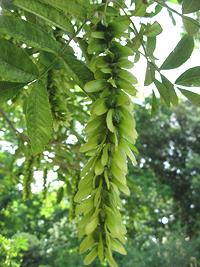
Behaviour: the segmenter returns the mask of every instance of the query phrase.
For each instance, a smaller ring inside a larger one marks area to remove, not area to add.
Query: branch
[[[19,132],[15,127],[13,123],[9,118],[5,112],[1,109],[0,110],[0,116],[5,119],[5,120],[9,126],[12,131],[17,137],[18,138],[22,139],[23,141],[27,141],[29,140],[27,136],[24,134]]]

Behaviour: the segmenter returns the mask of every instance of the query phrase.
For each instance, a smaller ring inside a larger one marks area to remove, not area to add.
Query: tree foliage
[[[189,59],[194,49],[200,24],[193,13],[193,18],[186,14],[197,12],[200,8],[198,0],[190,1],[150,1],[134,0],[127,5],[122,1],[87,1],[77,0],[72,2],[59,0],[49,1],[35,0],[31,1],[19,0],[7,1],[1,2],[0,29],[0,102],[2,106],[0,113],[5,123],[2,122],[4,141],[9,142],[14,155],[3,172],[3,178],[9,171],[13,185],[23,184],[25,202],[31,194],[31,187],[38,173],[42,174],[44,197],[48,194],[48,178],[51,171],[62,184],[57,191],[57,204],[62,201],[64,194],[68,193],[68,198],[71,208],[70,217],[78,219],[78,235],[81,240],[80,253],[86,253],[83,264],[90,265],[97,256],[103,265],[105,261],[111,266],[117,266],[113,253],[127,254],[124,245],[126,241],[126,229],[120,212],[123,208],[122,196],[131,194],[126,177],[128,170],[127,163],[129,159],[136,166],[135,155],[138,153],[135,144],[137,136],[132,98],[136,99],[138,82],[131,70],[142,55],[147,62],[144,85],[152,87],[152,115],[158,108],[159,98],[169,107],[177,104],[180,92],[193,103],[199,106],[200,96],[187,88],[198,87],[200,83],[200,66],[191,67],[179,76],[174,83],[168,80],[164,71],[178,68]],[[155,55],[157,35],[162,34],[162,28],[155,17],[166,8],[173,21],[176,21],[175,16],[181,16],[185,31],[177,45],[159,67]],[[156,176],[162,178],[167,175],[167,170],[160,169],[152,163],[148,166],[155,172]],[[182,7],[182,14],[172,7],[170,2],[179,2]],[[184,204],[180,208],[180,214],[185,212]],[[84,135],[80,130],[85,126]],[[138,16],[139,23],[134,22]],[[165,160],[170,163],[170,157]],[[149,154],[152,148],[148,148]],[[176,189],[173,194],[177,194]]]

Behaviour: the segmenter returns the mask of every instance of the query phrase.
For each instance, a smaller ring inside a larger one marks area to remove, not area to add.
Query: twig
[[[19,132],[15,127],[13,123],[9,118],[5,112],[1,109],[0,110],[0,116],[5,119],[5,120],[9,126],[10,128],[16,136],[24,141],[28,141],[29,140],[27,136],[24,134]]]

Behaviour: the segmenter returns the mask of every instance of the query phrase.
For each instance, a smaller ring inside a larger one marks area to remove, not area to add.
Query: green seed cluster
[[[130,194],[126,179],[127,169],[127,158],[128,156],[135,165],[135,158],[131,148],[135,142],[137,136],[131,101],[127,93],[135,94],[135,89],[132,84],[136,82],[135,77],[125,69],[132,67],[132,63],[127,58],[134,54],[129,47],[125,46],[120,43],[120,38],[129,27],[129,23],[123,16],[108,23],[100,21],[93,26],[88,41],[89,42],[88,51],[92,56],[90,67],[94,74],[95,80],[88,82],[85,86],[85,90],[96,98],[92,106],[91,113],[91,117],[85,129],[87,136],[87,143],[82,146],[81,151],[86,153],[90,158],[88,162],[81,172],[81,179],[78,186],[78,191],[74,199],[77,203],[76,212],[77,215],[82,214],[82,218],[78,226],[79,236],[83,239],[80,245],[80,253],[89,252],[84,260],[84,264],[88,265],[98,256],[102,264],[105,258],[111,267],[117,266],[112,254],[115,251],[126,255],[126,251],[123,245],[126,241],[126,230],[119,210],[122,206],[122,202],[120,198],[120,192],[128,195]]]
[[[58,128],[61,125],[65,125],[65,123],[68,127],[68,122],[69,112],[67,108],[67,104],[66,101],[63,100],[66,99],[66,96],[64,95],[62,86],[59,85],[64,84],[62,80],[63,79],[59,80],[61,71],[55,71],[50,70],[48,73],[48,80],[47,78],[49,96],[49,100],[51,107],[52,114],[54,118],[54,129]]]
[[[35,159],[32,155],[31,157],[27,158],[24,164],[24,168],[23,175],[24,176],[23,183],[23,197],[25,200],[30,198],[31,192],[31,184],[33,181],[33,177],[34,169],[33,171]]]

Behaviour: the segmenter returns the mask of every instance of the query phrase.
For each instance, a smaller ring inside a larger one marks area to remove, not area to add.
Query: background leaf
[[[200,1],[198,0],[183,0],[182,9],[183,14],[186,14],[198,11],[199,9],[200,11]]]
[[[17,18],[9,16],[0,16],[0,33],[4,34],[8,34],[9,36],[14,38],[19,41],[26,43],[26,44],[42,50],[56,54],[62,54],[61,57],[63,58],[67,65],[69,75],[76,81],[79,86],[83,86],[84,83],[92,79],[92,73],[85,64],[81,61],[77,59],[72,48],[68,47],[62,48],[62,46],[53,39],[50,35],[45,32],[39,27],[33,24]]]
[[[183,22],[185,29],[189,35],[193,35],[197,33],[198,32],[200,28],[200,24],[196,21],[198,20],[195,20],[192,18],[185,16],[184,15]]]
[[[89,2],[86,0],[85,2],[84,0],[82,1],[73,0],[73,1],[53,0],[45,0],[43,1],[50,5],[51,5],[61,10],[78,18],[86,18],[88,9],[89,7]]]
[[[37,78],[38,74],[38,71],[36,66],[31,60],[24,50],[16,46],[10,42],[6,40],[0,39],[0,78],[7,81],[18,82],[25,82],[23,83],[29,82]]]
[[[170,101],[173,105],[177,105],[178,103],[178,97],[174,88],[174,86],[165,76],[161,75],[162,82],[163,84],[169,92],[170,97]]]
[[[27,85],[23,83],[15,83],[3,81],[0,81],[0,103],[2,104],[10,99],[11,99],[17,95],[17,94],[24,85]]]
[[[56,53],[58,53],[60,49],[60,45],[46,32],[41,29],[41,28],[34,24],[18,18],[11,16],[1,15],[0,18],[0,34],[7,35],[10,37],[22,42],[28,45],[29,46],[37,48],[46,51]]]
[[[184,89],[178,88],[181,92],[188,100],[192,102],[192,104],[199,106],[200,106],[200,94],[197,94],[195,93]]]
[[[133,13],[133,16],[144,16],[146,12],[147,7],[147,3],[146,5],[143,0],[135,0],[135,9]]]
[[[69,73],[81,88],[85,83],[93,79],[93,75],[92,73],[86,65],[85,63],[77,59],[73,52],[74,51],[70,48],[66,48],[64,53],[63,58],[66,64],[67,69]]]
[[[155,116],[157,112],[158,108],[158,103],[154,90],[152,93],[151,109],[151,116]]]
[[[178,67],[188,60],[192,53],[194,48],[194,41],[192,37],[187,35],[186,35],[182,37],[182,38],[179,42],[175,48],[169,55],[160,68],[164,70],[169,69],[173,69]]]
[[[143,33],[147,36],[150,37],[154,37],[160,34],[162,31],[163,30],[161,26],[158,22],[154,22],[152,25],[148,25],[145,32]]]
[[[170,93],[164,85],[165,84],[163,84],[157,80],[154,81],[154,82],[156,86],[156,87],[158,90],[162,99],[163,99],[167,106],[170,106]]]
[[[156,37],[148,37],[147,40],[146,46],[146,50],[148,55],[153,55],[154,52],[156,47]]]
[[[43,83],[41,82],[35,82],[32,86],[30,95],[29,96],[27,100],[26,109],[26,116],[27,130],[29,138],[30,138],[31,150],[33,154],[37,154],[42,152],[44,148],[48,143],[51,137],[52,133],[52,116],[49,102],[47,90]]]
[[[200,66],[196,66],[198,67],[194,67],[189,69],[179,76],[175,82],[176,84],[186,86],[200,86]]]
[[[31,13],[36,14],[34,15],[38,16],[54,25],[55,25],[64,30],[69,34],[72,35],[74,34],[74,29],[72,24],[71,23],[71,22],[63,12],[49,5],[38,0],[14,0],[14,4],[19,7],[26,10]]]
[[[150,63],[148,61],[147,65],[145,77],[144,85],[147,86],[151,84],[154,80],[155,76],[155,70],[154,66]]]

